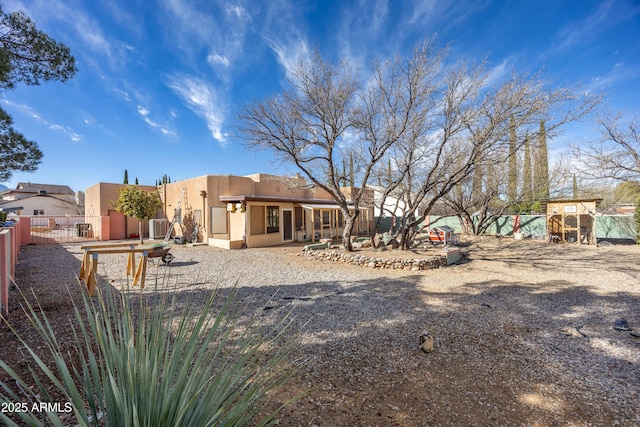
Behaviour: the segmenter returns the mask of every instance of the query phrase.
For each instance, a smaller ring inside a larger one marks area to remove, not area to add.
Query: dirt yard
[[[424,272],[385,270],[309,260],[299,257],[299,246],[229,251],[206,247],[173,247],[176,260],[171,267],[151,267],[148,276],[169,277],[179,290],[192,291],[194,287],[232,286],[238,280],[241,298],[254,298],[266,321],[293,310],[300,325],[292,338],[298,343],[296,356],[306,361],[299,373],[274,397],[273,408],[299,391],[307,393],[302,399],[285,409],[278,419],[280,426],[417,426],[440,425],[473,426],[640,425],[640,247],[555,245],[534,241],[487,238],[461,244],[465,258],[461,264]],[[21,253],[16,280],[22,291],[35,293],[64,346],[72,347],[68,324],[72,299],[80,300],[82,290],[75,281],[80,262],[80,245],[26,247]],[[0,327],[4,361],[23,373],[28,372],[23,348],[5,325]],[[100,260],[101,286],[125,287],[124,259]],[[9,321],[31,344],[39,345],[18,304],[17,291],[12,289]],[[418,349],[419,336],[425,331],[435,338],[434,351],[426,354]],[[632,331],[613,329],[618,319],[625,319]]]

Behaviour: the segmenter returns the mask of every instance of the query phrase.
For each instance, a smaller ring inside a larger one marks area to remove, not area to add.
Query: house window
[[[40,209],[42,210],[34,209],[34,211],[33,215],[44,215],[44,210]]]
[[[279,206],[267,206],[267,233],[274,233],[279,232]]]

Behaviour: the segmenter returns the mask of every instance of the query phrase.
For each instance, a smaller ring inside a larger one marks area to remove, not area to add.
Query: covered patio
[[[321,239],[331,239],[340,237],[344,230],[345,220],[340,207],[336,204],[300,204],[300,207],[304,213],[303,217],[306,223],[302,225],[304,230],[311,230],[311,241],[315,242]],[[352,234],[357,236],[364,235],[369,235],[371,224],[370,209],[366,208],[360,208],[360,213],[354,225]],[[348,209],[353,212],[353,206]]]

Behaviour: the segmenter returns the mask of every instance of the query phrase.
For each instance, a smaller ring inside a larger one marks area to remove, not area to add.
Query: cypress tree
[[[544,127],[544,121],[540,120],[540,141],[538,145],[538,154],[539,176],[539,189],[538,198],[541,200],[549,198],[549,154],[547,148],[547,134]]]
[[[349,163],[349,186],[354,188],[355,184],[355,175],[353,158],[353,154],[351,153],[350,152]]]
[[[347,172],[346,171],[346,161],[343,157],[342,162],[342,176],[340,179],[342,187],[346,187],[347,178],[346,177]]]
[[[516,138],[516,130],[514,118],[511,116],[510,123],[509,152],[508,159],[508,185],[507,194],[509,203],[513,203],[517,197],[517,186],[518,182],[517,163]]]
[[[546,133],[544,123],[544,121],[541,121],[539,134],[536,167],[535,185],[536,193],[535,195],[537,200],[549,199],[549,186],[548,163],[548,153],[546,139]]]
[[[126,168],[124,172],[124,177],[123,182],[124,184],[128,184],[129,183],[128,180],[128,171]]]
[[[531,145],[528,136],[525,136],[524,155],[523,178],[523,189],[522,193],[525,201],[532,201],[533,190],[532,185],[533,184],[532,177],[532,168],[531,149]]]

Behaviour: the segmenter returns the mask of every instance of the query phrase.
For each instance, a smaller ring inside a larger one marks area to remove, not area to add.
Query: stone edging
[[[447,255],[440,255],[419,259],[402,259],[394,258],[390,259],[371,256],[366,256],[358,254],[353,254],[332,250],[308,250],[300,253],[300,256],[316,260],[337,262],[373,268],[398,269],[417,271],[434,269],[447,266]]]

